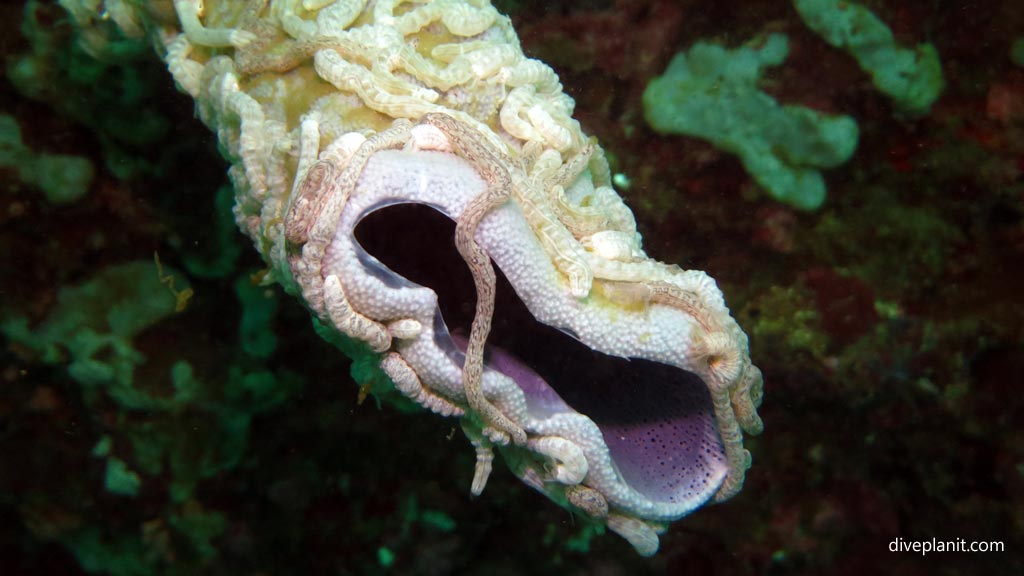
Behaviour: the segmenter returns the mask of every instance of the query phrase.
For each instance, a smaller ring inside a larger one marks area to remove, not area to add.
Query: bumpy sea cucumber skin
[[[750,459],[742,435],[760,433],[761,376],[749,359],[747,338],[731,316],[715,283],[706,274],[656,262],[644,256],[633,217],[612,188],[603,152],[572,118],[573,104],[548,66],[524,56],[509,20],[483,0],[272,1],[188,0],[139,1],[131,18],[164,47],[168,68],[182,89],[195,97],[200,118],[218,135],[236,191],[236,221],[271,267],[266,279],[279,282],[336,330],[371,345],[405,393],[441,415],[459,416],[479,455],[473,491],[480,492],[490,471],[491,447],[524,432],[529,440],[501,448],[513,471],[529,485],[608,524],[643,554],[654,554],[664,523],[680,518],[709,499],[724,500],[740,490]],[[719,449],[706,459],[707,480],[672,502],[650,498],[630,485],[613,463],[601,431],[590,418],[571,409],[531,412],[522,389],[496,369],[485,369],[481,381],[488,408],[496,409],[508,427],[475,409],[463,383],[465,358],[435,321],[438,298],[433,291],[396,277],[359,251],[351,233],[361,217],[384,202],[423,202],[457,219],[497,181],[508,187],[508,201],[484,215],[472,237],[500,267],[536,319],[571,332],[594,350],[615,356],[649,359],[693,372],[707,385],[717,428],[698,441]],[[74,14],[102,11],[95,0],[63,0]],[[77,19],[82,26],[110,26],[98,17]]]
[[[356,307],[375,318],[411,317],[420,321],[426,331],[414,340],[398,344],[396,349],[420,376],[424,384],[458,404],[465,405],[460,379],[460,361],[439,345],[430,324],[437,307],[435,292],[420,286],[390,286],[385,279],[365,273],[352,232],[363,214],[396,198],[432,205],[456,219],[466,203],[483,189],[484,184],[469,165],[453,155],[434,152],[378,152],[363,171],[358,192],[350,200],[325,264],[326,272],[352,279],[345,292]],[[644,313],[631,313],[575,299],[560,285],[559,275],[516,206],[509,204],[490,213],[479,229],[480,243],[488,246],[491,257],[508,276],[532,313],[542,322],[572,330],[582,342],[608,354],[646,358],[678,365],[694,355],[688,344],[696,320],[672,307],[655,307]],[[587,484],[601,492],[614,509],[626,510],[650,520],[673,520],[691,511],[704,500],[673,503],[654,502],[637,493],[616,474],[599,428],[586,416],[570,411],[536,417],[529,412],[523,392],[511,379],[491,370],[484,379],[486,393],[533,436],[554,436],[566,438],[583,449],[592,468]],[[712,493],[725,478],[726,463],[717,461],[707,487]],[[717,445],[717,439],[709,437],[708,442]]]

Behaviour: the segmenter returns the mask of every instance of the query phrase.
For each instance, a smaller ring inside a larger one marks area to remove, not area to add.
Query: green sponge
[[[832,46],[846,50],[855,58],[862,69],[871,75],[875,86],[891,98],[901,112],[913,116],[926,114],[941,92],[944,84],[940,62],[934,45],[922,44],[911,50],[898,46],[889,28],[865,7],[845,0],[793,0],[793,4],[808,27],[821,36]]]
[[[0,114],[0,169],[11,169],[15,171],[22,182],[40,189],[52,204],[67,204],[79,199],[86,194],[91,186],[95,172],[92,164],[87,158],[58,154],[51,154],[33,151],[22,142],[20,127],[13,117]]]
[[[173,270],[161,275],[161,270],[152,262],[141,261],[111,266],[97,273],[84,284],[59,289],[56,304],[46,320],[33,330],[25,317],[17,317],[0,320],[0,332],[11,340],[39,353],[43,363],[59,363],[67,361],[70,375],[85,387],[87,394],[104,385],[121,406],[141,409],[152,408],[154,400],[133,385],[134,369],[146,359],[134,348],[133,341],[139,333],[176,312],[176,297],[161,280],[174,274]]]
[[[739,48],[731,50],[713,44],[697,43],[686,53],[677,54],[664,73],[649,84],[643,95],[645,117],[650,126],[660,133],[684,134],[706,139],[720,149],[738,155],[744,166],[756,181],[778,200],[803,209],[813,210],[821,205],[825,196],[825,183],[818,169],[838,166],[850,158],[857,146],[858,130],[856,122],[848,116],[831,116],[800,106],[781,105],[757,87],[763,68],[780,65],[788,54],[788,40],[784,35],[774,34],[764,39],[757,39]]]

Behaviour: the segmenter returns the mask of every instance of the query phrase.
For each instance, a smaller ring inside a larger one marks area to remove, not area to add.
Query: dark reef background
[[[183,309],[127,337],[134,351],[99,348],[97,362],[130,362],[109,384],[75,371],[67,342],[40,347],[0,335],[0,572],[7,574],[490,574],[627,575],[650,574],[1024,574],[1024,69],[1010,61],[1010,45],[1024,34],[1024,12],[1018,0],[866,2],[906,46],[931,41],[939,51],[947,88],[926,117],[901,120],[850,57],[806,30],[789,3],[773,0],[501,1],[497,7],[512,16],[526,53],[552,65],[577,103],[577,119],[603,144],[631,185],[620,192],[635,212],[649,255],[714,276],[751,341],[752,357],[765,374],[764,433],[747,444],[755,459],[744,490],[732,501],[700,510],[670,527],[655,558],[642,559],[615,535],[595,536],[583,522],[522,485],[500,464],[481,498],[469,497],[473,452],[452,421],[359,399],[346,357],[316,335],[305,310],[278,290],[252,286],[263,264],[224,216],[226,167],[211,136],[155,58],[128,50],[117,65],[98,66],[76,47],[64,11],[52,1],[32,5],[33,25],[23,26],[24,3],[0,4],[0,48],[8,73],[0,82],[0,114],[15,117],[29,150],[87,157],[96,169],[84,198],[53,205],[14,166],[0,167],[0,324],[43,331],[65,300],[103,312],[146,286],[110,273],[94,297],[57,295],[126,263],[160,260],[181,290],[186,282],[194,292]],[[849,163],[826,172],[829,193],[822,209],[805,213],[778,203],[757,188],[735,158],[693,138],[655,135],[644,123],[640,95],[673,55],[701,39],[736,45],[764,32],[786,32],[791,54],[761,85],[781,101],[854,116],[860,125],[860,144]],[[892,553],[890,541],[934,538],[1004,542],[1001,553]],[[23,87],[28,58],[35,90]]]

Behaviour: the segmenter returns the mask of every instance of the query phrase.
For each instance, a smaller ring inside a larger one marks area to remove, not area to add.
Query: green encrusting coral
[[[136,65],[149,59],[152,47],[142,40],[125,38],[117,32],[115,25],[108,28],[116,39],[99,42],[94,33],[74,32],[63,19],[55,23],[48,20],[45,3],[31,0],[25,4],[22,32],[32,48],[30,52],[8,60],[6,67],[7,80],[25,97],[50,105],[63,116],[91,129],[99,145],[107,169],[122,180],[144,173],[159,172],[163,167],[141,156],[140,150],[161,145],[172,127],[155,104],[162,78],[158,68]],[[68,35],[75,35],[76,42],[67,42]],[[165,156],[158,163],[168,162]]]
[[[717,148],[737,155],[750,175],[777,200],[805,210],[815,210],[824,202],[826,187],[820,170],[844,164],[854,153],[860,132],[854,119],[844,115],[827,115],[801,106],[783,105],[757,87],[765,68],[781,65],[788,55],[788,40],[783,34],[773,34],[732,50],[700,41],[686,52],[677,54],[662,76],[650,81],[643,98],[645,119],[658,132],[693,136],[710,141]],[[793,5],[807,26],[831,45],[851,54],[881,92],[891,99],[896,110],[907,117],[926,115],[945,85],[937,51],[932,44],[921,44],[912,50],[898,46],[890,29],[870,11],[855,3],[836,0],[793,0]]]
[[[924,43],[912,50],[898,46],[890,29],[876,16],[863,6],[844,0],[793,0],[793,4],[806,25],[833,46],[849,52],[864,71],[871,75],[874,85],[891,99],[898,110],[910,116],[926,115],[944,87],[943,71],[934,45]]]
[[[25,184],[36,187],[42,191],[51,204],[67,204],[79,199],[87,193],[95,176],[95,170],[92,164],[87,158],[61,154],[51,154],[32,150],[22,142],[21,131],[17,121],[12,116],[0,115],[0,170],[11,170],[17,173],[18,179]]]
[[[6,318],[0,324],[0,331],[9,339],[36,352],[44,363],[57,363],[68,361],[68,372],[88,393],[95,394],[102,387],[121,404],[136,409],[153,408],[152,402],[141,396],[132,386],[135,368],[146,360],[134,347],[133,339],[144,330],[174,313],[176,297],[161,284],[157,267],[154,263],[141,261],[108,267],[80,285],[61,288],[58,293],[57,304],[43,323],[36,329],[30,329],[27,319],[22,317]]]
[[[820,170],[837,166],[847,161],[856,149],[858,134],[857,122],[847,116],[827,115],[802,106],[782,105],[757,87],[764,68],[780,65],[788,55],[788,40],[784,35],[774,34],[732,50],[708,43],[697,43],[689,51],[676,55],[662,76],[651,81],[643,95],[645,118],[650,126],[660,133],[684,134],[709,140],[717,148],[737,155],[753,178],[779,201],[807,210],[817,209],[825,199],[825,183]]]
[[[152,528],[184,541],[197,565],[184,560],[180,573],[194,573],[188,566],[197,566],[217,555],[212,541],[223,533],[227,523],[221,513],[203,508],[197,493],[200,483],[236,468],[246,453],[253,418],[283,404],[302,384],[288,372],[271,371],[264,363],[278,346],[271,328],[277,309],[276,293],[254,286],[246,273],[235,284],[235,293],[241,305],[237,352],[222,358],[224,365],[199,373],[190,354],[167,365],[165,357],[152,364],[139,347],[142,334],[160,324],[165,329],[182,304],[181,294],[191,290],[183,274],[156,262],[133,262],[107,267],[82,283],[59,289],[55,306],[38,326],[30,326],[27,318],[7,313],[0,320],[0,333],[45,364],[66,364],[69,375],[81,386],[84,403],[99,416],[93,426],[103,432],[92,449],[92,456],[104,462],[102,486],[108,494],[122,498],[156,498],[166,502],[160,525]],[[166,564],[154,555],[149,535],[111,537],[90,526],[63,532],[57,539],[73,553],[86,571],[115,574],[147,574]]]

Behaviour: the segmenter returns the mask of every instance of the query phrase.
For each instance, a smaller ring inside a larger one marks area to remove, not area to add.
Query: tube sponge
[[[784,35],[774,34],[763,40],[759,39],[733,50],[709,43],[697,43],[688,52],[676,54],[663,75],[652,80],[643,94],[645,118],[652,128],[660,133],[684,134],[709,140],[717,148],[738,155],[744,166],[754,179],[779,201],[807,210],[818,209],[825,197],[825,184],[819,169],[838,166],[850,158],[858,143],[858,126],[849,116],[831,116],[800,106],[782,105],[757,87],[763,69],[781,64],[788,54],[788,40]]]

